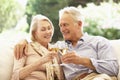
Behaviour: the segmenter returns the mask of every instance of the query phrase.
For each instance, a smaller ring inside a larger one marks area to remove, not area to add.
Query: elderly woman
[[[63,80],[63,73],[60,71],[62,71],[59,65],[57,60],[59,60],[56,58],[57,54],[55,51],[50,51],[48,50],[51,45],[49,43],[51,40],[54,32],[54,28],[52,22],[46,17],[42,15],[37,15],[35,16],[34,16],[31,23],[30,32],[31,40],[26,46],[26,48],[24,52],[25,55],[19,60],[15,59],[13,71],[12,80]],[[52,64],[56,64],[58,66],[52,66]]]

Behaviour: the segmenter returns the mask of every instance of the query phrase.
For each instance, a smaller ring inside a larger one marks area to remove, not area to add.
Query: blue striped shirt
[[[93,36],[86,34],[84,34],[79,40],[77,43],[77,44],[74,48],[72,45],[70,41],[57,41],[55,45],[56,45],[56,47],[62,48],[66,47],[70,50],[75,51],[77,55],[82,56],[84,56],[90,58],[91,61],[96,70],[96,72],[101,73],[105,73],[112,76],[113,75],[117,76],[119,70],[117,60],[114,54],[114,50],[113,50],[111,45],[108,40],[102,37],[98,36]],[[62,63],[64,64],[62,64],[66,79],[69,80],[70,80],[77,75],[81,73],[89,73],[94,72],[94,71],[82,65],[68,64]]]

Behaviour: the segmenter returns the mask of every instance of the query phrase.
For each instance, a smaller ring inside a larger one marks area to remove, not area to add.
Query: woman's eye
[[[45,31],[47,29],[43,28],[42,27],[41,31]]]
[[[48,30],[51,30],[53,28],[49,27],[48,26]]]

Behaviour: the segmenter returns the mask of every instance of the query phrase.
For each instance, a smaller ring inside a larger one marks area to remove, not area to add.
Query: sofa
[[[13,54],[14,43],[16,42],[10,42],[12,43],[7,42],[4,40],[2,41],[0,41],[1,46],[0,47],[0,80],[10,80],[11,74],[12,74],[13,64],[14,52]],[[118,59],[119,65],[120,63],[120,39],[118,40],[110,40],[110,42],[115,50],[116,54],[115,54]],[[118,80],[120,80],[120,71],[119,69]]]

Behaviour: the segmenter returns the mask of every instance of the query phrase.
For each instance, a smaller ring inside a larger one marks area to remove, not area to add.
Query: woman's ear
[[[33,35],[32,39],[33,38],[32,40],[34,41],[38,40],[37,39],[36,31],[32,31],[32,37]]]

